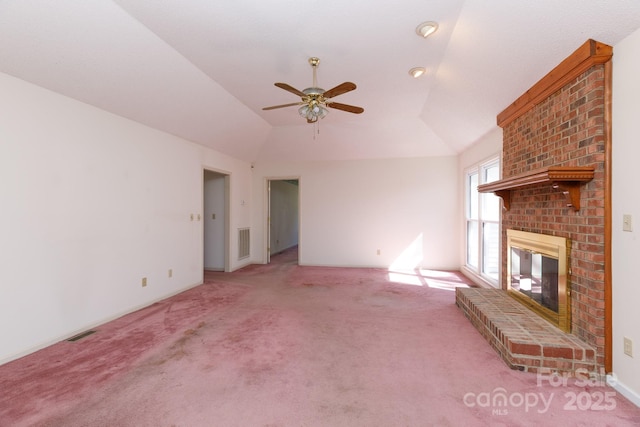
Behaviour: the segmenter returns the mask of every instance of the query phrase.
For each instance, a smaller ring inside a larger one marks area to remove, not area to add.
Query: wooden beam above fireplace
[[[611,58],[613,54],[613,49],[611,46],[589,39],[583,45],[539,81],[535,85],[522,95],[497,116],[497,125],[503,128],[508,124],[532,108],[537,104],[578,76],[582,73],[596,64],[602,64],[608,62]]]
[[[562,191],[567,200],[567,206],[572,208],[577,211],[580,209],[580,193],[581,185],[592,180],[594,176],[594,167],[562,166],[553,166],[532,171],[502,180],[496,181],[478,186],[478,191],[484,193],[492,192],[503,200],[503,205],[506,210],[510,210],[511,195],[511,191],[516,189],[538,185],[550,184],[553,188]]]

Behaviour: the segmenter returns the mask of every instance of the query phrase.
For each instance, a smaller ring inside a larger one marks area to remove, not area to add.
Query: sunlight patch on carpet
[[[470,287],[454,272],[422,269],[416,268],[412,270],[401,270],[395,271],[390,268],[388,275],[389,281],[400,284],[415,286],[425,286],[454,292],[456,287]]]

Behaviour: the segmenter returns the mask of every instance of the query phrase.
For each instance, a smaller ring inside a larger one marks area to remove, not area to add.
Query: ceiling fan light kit
[[[362,113],[364,109],[360,107],[333,102],[329,99],[356,89],[356,85],[351,82],[345,82],[327,91],[317,86],[317,77],[316,70],[320,62],[319,58],[313,57],[308,60],[313,70],[313,86],[301,91],[285,83],[275,83],[275,86],[297,95],[301,98],[301,102],[278,105],[269,107],[264,107],[263,110],[269,110],[293,106],[299,106],[298,111],[299,115],[307,119],[307,123],[315,123],[320,119],[324,118],[329,112],[328,108],[336,109],[356,114]]]
[[[299,114],[303,117],[307,119],[307,121],[311,123],[323,118],[328,114],[328,110],[317,103],[312,103],[312,105],[308,105],[306,104],[301,106],[298,110]]]

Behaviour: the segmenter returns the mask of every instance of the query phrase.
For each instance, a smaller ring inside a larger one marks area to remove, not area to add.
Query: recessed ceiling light
[[[427,21],[420,24],[416,29],[416,33],[420,36],[424,38],[428,37],[431,34],[435,32],[438,28],[438,24],[435,22],[431,21]]]
[[[409,73],[412,77],[417,78],[421,76],[426,73],[426,68],[422,67],[415,67],[411,69],[410,68]]]

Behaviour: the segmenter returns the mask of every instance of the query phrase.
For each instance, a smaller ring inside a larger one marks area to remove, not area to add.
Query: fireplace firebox
[[[509,294],[538,314],[552,323],[565,332],[571,332],[570,285],[568,270],[568,255],[570,251],[570,240],[562,237],[509,229],[507,233],[507,283],[507,289]]]

